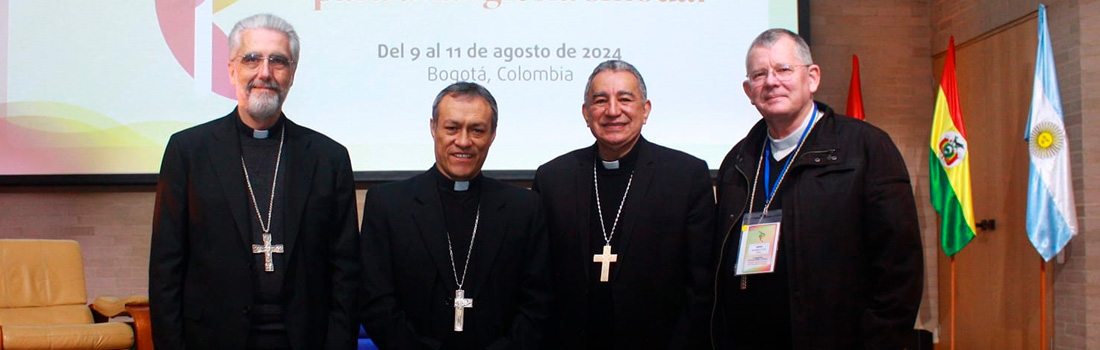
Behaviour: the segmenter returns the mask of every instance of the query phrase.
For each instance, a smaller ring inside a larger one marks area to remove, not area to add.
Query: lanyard
[[[792,160],[797,157],[798,149],[800,149],[803,142],[809,131],[813,127],[818,111],[815,103],[811,118],[796,144],[796,151],[785,161],[783,166],[780,171],[777,181],[774,185],[770,184],[770,176],[771,164],[770,159],[771,155],[770,146],[771,142],[765,136],[764,154],[761,160],[764,168],[764,173],[765,207],[767,207],[783,179],[786,172]]]

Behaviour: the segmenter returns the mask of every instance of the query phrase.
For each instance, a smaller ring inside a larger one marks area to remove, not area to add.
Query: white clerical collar
[[[455,181],[454,184],[453,190],[457,192],[463,192],[468,190],[470,186],[470,181]]]
[[[782,159],[794,151],[802,134],[808,123],[812,120],[815,125],[821,119],[820,116],[824,114],[820,111],[816,117],[812,116],[816,108],[811,110],[811,111],[796,130],[796,131],[780,139],[771,138],[770,134],[767,136],[769,140],[771,148],[771,153],[775,161]]]
[[[619,160],[609,161],[605,161],[601,160],[602,164],[604,168],[610,170],[619,169],[620,167],[620,162]]]
[[[252,137],[258,139],[266,139],[268,138],[270,133],[269,130],[253,130]]]

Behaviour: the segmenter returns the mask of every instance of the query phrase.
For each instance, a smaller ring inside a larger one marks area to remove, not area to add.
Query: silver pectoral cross
[[[595,254],[592,262],[601,263],[601,273],[600,282],[609,282],[609,273],[610,263],[617,262],[617,254],[611,254],[611,245],[604,245],[602,254]]]
[[[262,236],[263,245],[252,245],[252,253],[257,254],[264,254],[264,272],[274,272],[273,254],[276,253],[280,254],[284,252],[284,247],[282,244],[272,245],[272,235],[265,232]]]
[[[454,306],[455,310],[454,317],[454,332],[462,332],[464,324],[464,308],[473,308],[473,302],[472,298],[464,298],[464,290],[458,288],[455,292]]]

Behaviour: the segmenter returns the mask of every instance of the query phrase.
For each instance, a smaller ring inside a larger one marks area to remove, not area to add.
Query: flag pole
[[[950,328],[950,343],[949,350],[955,350],[956,328],[956,274],[955,257],[951,255],[950,260],[950,312],[949,316],[951,325]]]
[[[1040,267],[1040,326],[1040,350],[1047,350],[1047,338],[1046,333],[1047,333],[1046,310],[1046,266],[1045,260],[1040,257],[1041,262]]]

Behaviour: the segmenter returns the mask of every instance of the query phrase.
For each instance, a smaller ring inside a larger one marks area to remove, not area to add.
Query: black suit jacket
[[[622,210],[619,245],[613,248],[619,262],[611,264],[610,280],[614,302],[616,349],[708,349],[706,329],[710,311],[711,237],[715,201],[708,168],[705,162],[688,154],[650,143],[643,138],[636,144],[638,155],[632,187]],[[555,296],[547,343],[553,349],[583,349],[587,319],[588,289],[593,263],[593,249],[590,242],[591,229],[589,216],[594,215],[592,171],[597,152],[595,145],[562,155],[538,168],[532,188],[543,197],[549,222]]]
[[[453,331],[454,310],[453,302],[456,285],[449,254],[442,204],[435,180],[429,173],[422,173],[410,179],[374,187],[367,192],[364,208],[361,248],[365,294],[363,313],[363,325],[381,349],[437,349]],[[480,220],[464,287],[466,298],[473,298],[473,307],[465,310],[465,331],[474,338],[475,349],[537,349],[551,298],[546,227],[540,201],[535,193],[485,177],[482,181]]]
[[[250,326],[250,311],[254,298],[254,272],[250,220],[256,220],[248,205],[249,195],[241,166],[241,151],[235,123],[239,116],[235,110],[227,116],[174,134],[166,147],[158,183],[151,243],[149,285],[154,344],[158,350],[185,349],[244,349]],[[285,260],[287,265],[283,288],[285,321],[291,346],[295,349],[354,349],[357,331],[353,316],[358,273],[356,217],[354,186],[349,156],[345,148],[321,134],[286,120],[284,153],[286,170],[285,190]]]

